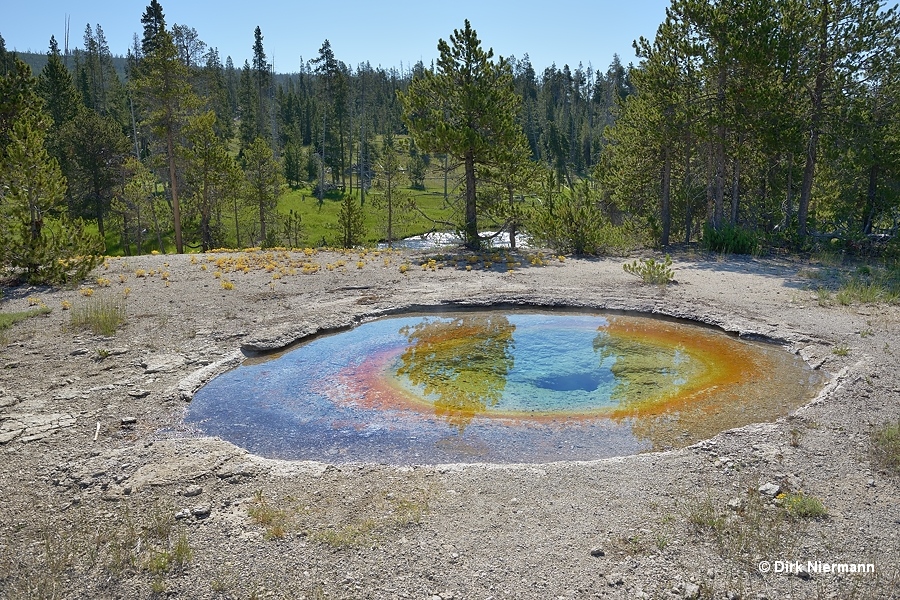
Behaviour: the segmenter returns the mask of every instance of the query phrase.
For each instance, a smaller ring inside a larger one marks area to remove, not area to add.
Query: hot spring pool
[[[277,355],[251,360],[211,381],[197,392],[184,420],[204,434],[218,436],[259,455],[275,458],[414,464],[466,462],[544,462],[558,460],[585,460],[685,446],[730,428],[779,418],[810,399],[823,379],[800,359],[775,345],[742,340],[709,327],[640,316],[600,313],[492,310],[408,315],[375,320],[343,332],[318,337]]]

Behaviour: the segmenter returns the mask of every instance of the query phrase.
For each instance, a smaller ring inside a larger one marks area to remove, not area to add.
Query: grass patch
[[[25,311],[21,311],[8,313],[0,313],[0,330],[6,329],[19,322],[27,319],[33,317],[50,313],[51,309],[44,305],[43,305],[36,308]]]
[[[783,506],[775,506],[751,487],[737,504],[727,506],[708,495],[704,498],[696,498],[690,501],[686,508],[688,522],[694,534],[701,538],[711,539],[723,559],[740,566],[742,570],[756,569],[756,556],[778,556],[792,553],[797,546],[802,535],[802,521],[793,518]]]
[[[283,509],[277,508],[271,505],[266,498],[262,490],[257,490],[254,494],[254,499],[253,504],[248,509],[248,515],[255,524],[265,527],[265,537],[268,539],[281,539],[286,535],[291,523],[290,515],[288,511]]]
[[[836,356],[841,357],[845,357],[849,356],[850,352],[850,348],[846,345],[842,345],[833,348],[832,353]]]
[[[174,526],[174,509],[168,504],[159,504],[149,509],[134,510],[127,502],[105,516],[87,507],[73,506],[64,515],[56,514],[24,523],[4,533],[4,545],[0,546],[0,598],[61,598],[71,596],[71,581],[81,581],[89,591],[83,597],[134,597],[134,589],[127,583],[135,576],[158,583],[165,590],[165,583],[184,572],[194,558],[186,530]]]
[[[835,300],[840,304],[846,306],[853,304],[866,304],[883,302],[894,304],[900,302],[900,269],[881,269],[863,265],[856,270],[850,277],[843,282],[835,295]]]
[[[71,312],[71,327],[87,329],[98,335],[109,336],[114,335],[118,327],[126,322],[125,301],[109,297],[101,297],[84,303],[73,308]]]
[[[891,423],[887,424],[875,431],[872,437],[872,449],[877,462],[890,471],[900,474],[900,419],[895,423]]]
[[[333,547],[340,548],[358,547],[363,546],[371,541],[378,525],[377,521],[371,518],[367,518],[352,522],[337,528],[330,528],[312,533],[310,537],[315,541],[326,544]]]

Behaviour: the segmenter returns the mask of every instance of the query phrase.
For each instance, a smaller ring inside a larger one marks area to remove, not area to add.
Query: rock
[[[88,353],[88,350],[85,348],[77,348],[70,352],[71,357],[72,356],[79,356],[84,355]]]
[[[763,495],[773,498],[779,494],[780,490],[780,486],[777,484],[769,482],[762,485],[758,488],[758,492]]]
[[[590,553],[591,556],[596,557],[600,557],[605,556],[605,552],[603,548],[599,546],[594,546],[596,547],[591,548]]]
[[[133,427],[137,422],[137,418],[133,417],[123,417],[121,420],[121,426],[124,427]]]
[[[145,358],[141,364],[145,370],[145,374],[162,373],[166,373],[171,372],[181,367],[185,364],[185,360],[182,355],[164,355],[152,356]]]
[[[42,414],[26,413],[8,414],[6,419],[0,425],[0,445],[17,438],[24,442],[41,439],[58,429],[75,425],[76,420],[72,415],[61,413]]]
[[[199,519],[203,519],[207,517],[211,514],[211,507],[207,505],[198,505],[190,508],[190,513],[195,517]]]
[[[699,598],[700,594],[700,589],[699,585],[692,583],[686,583],[684,589],[684,598],[691,600],[695,600]]]
[[[612,587],[624,584],[624,579],[622,574],[618,573],[612,573],[606,577],[607,582],[608,586]]]
[[[115,347],[107,349],[108,355],[113,356],[123,355],[129,352],[129,348],[125,347]]]
[[[805,565],[799,565],[795,573],[797,577],[806,581],[810,580],[812,578],[812,574],[809,571]]]
[[[65,401],[69,401],[77,399],[85,399],[89,396],[82,391],[72,388],[67,388],[62,390],[54,396],[55,400]]]
[[[221,467],[216,473],[219,478],[226,479],[239,479],[245,477],[255,477],[258,473],[258,467],[252,463],[246,462],[248,463],[232,464],[227,464]]]
[[[180,510],[175,513],[175,519],[177,520],[181,520],[187,518],[191,516],[191,510],[186,508],[181,510]]]
[[[814,345],[810,345],[800,349],[798,353],[804,361],[808,363],[813,370],[819,369],[824,363],[827,357],[823,350]]]
[[[200,495],[202,492],[202,488],[199,486],[191,486],[182,491],[181,495],[185,497],[194,497]]]
[[[727,504],[728,508],[734,511],[738,511],[742,509],[744,505],[743,499],[739,498],[732,498]]]
[[[142,398],[148,396],[151,391],[140,388],[135,388],[127,392],[128,396],[136,398]]]

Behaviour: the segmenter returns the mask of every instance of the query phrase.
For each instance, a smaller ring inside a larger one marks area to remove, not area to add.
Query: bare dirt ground
[[[480,598],[900,598],[900,478],[872,462],[872,432],[900,417],[900,307],[887,305],[841,306],[824,302],[814,289],[827,280],[832,267],[791,260],[679,256],[675,262],[676,285],[648,287],[622,271],[622,259],[530,261],[527,256],[509,273],[506,266],[421,268],[421,254],[258,253],[109,259],[85,285],[95,291],[9,288],[0,306],[7,313],[41,301],[53,310],[0,333],[0,598]],[[812,402],[780,420],[736,429],[683,449],[589,462],[513,465],[399,466],[275,461],[254,456],[224,441],[195,436],[180,423],[187,403],[201,382],[242,360],[243,351],[279,348],[299,338],[406,307],[467,304],[564,305],[633,310],[694,319],[740,334],[773,337],[829,375],[829,382]],[[71,328],[71,312],[103,298],[125,298],[127,322],[110,338]],[[776,493],[793,493],[822,500],[828,516],[806,519],[788,511]],[[832,565],[874,564],[874,573],[824,572]]]

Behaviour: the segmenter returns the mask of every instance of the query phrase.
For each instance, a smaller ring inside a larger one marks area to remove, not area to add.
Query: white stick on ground
[[[95,443],[98,439],[101,427],[101,422],[97,422],[96,427],[95,435],[94,435],[93,440]]]

